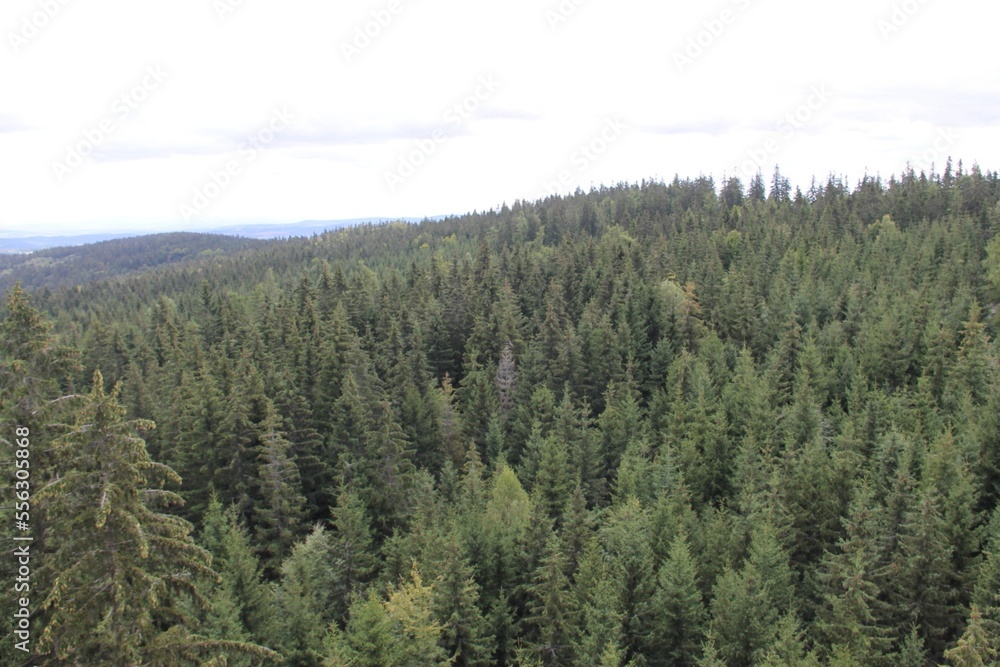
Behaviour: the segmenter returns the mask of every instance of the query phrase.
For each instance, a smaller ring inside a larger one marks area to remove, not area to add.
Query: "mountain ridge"
[[[378,223],[400,221],[413,223],[425,220],[440,220],[446,216],[392,218],[381,216],[324,220],[307,220],[291,223],[252,223],[227,225],[197,230],[174,230],[131,232],[114,232],[83,234],[61,234],[49,235],[17,230],[0,232],[0,255],[22,254],[59,247],[79,246],[113,240],[172,233],[188,233],[233,236],[257,239],[271,239],[295,236],[306,236],[365,223]]]

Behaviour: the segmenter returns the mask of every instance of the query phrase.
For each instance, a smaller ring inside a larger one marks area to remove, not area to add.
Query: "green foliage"
[[[944,657],[952,667],[983,667],[996,663],[1000,658],[1000,650],[997,635],[988,631],[984,625],[980,610],[973,605],[966,630],[955,647],[945,652]]]
[[[528,634],[533,640],[534,650],[544,665],[560,666],[572,664],[571,640],[576,621],[576,610],[566,574],[566,561],[559,539],[552,535],[546,547],[545,554],[535,571],[530,592],[529,615],[525,620],[529,629]]]
[[[995,509],[989,527],[988,535],[984,549],[983,560],[979,568],[973,592],[973,604],[977,605],[982,615],[982,623],[993,636],[1000,636],[1000,509]]]
[[[32,431],[31,479],[43,508],[32,552],[40,566],[33,598],[54,600],[36,615],[50,664],[155,664],[258,665],[282,653],[287,664],[455,665],[920,665],[997,660],[987,640],[1000,632],[997,519],[1000,484],[1000,374],[997,357],[999,175],[949,166],[946,173],[863,179],[853,190],[834,177],[795,195],[783,175],[717,185],[709,178],[619,185],[422,224],[369,225],[171,263],[171,239],[139,239],[106,269],[112,274],[142,257],[164,265],[112,280],[88,280],[86,272],[108,257],[108,246],[74,249],[80,263],[55,254],[17,260],[56,282],[75,275],[73,288],[9,293],[0,326],[0,441],[10,450],[15,425]],[[185,478],[175,496],[161,490],[172,474],[159,460]],[[213,559],[191,545],[187,521],[203,526],[199,541]],[[106,372],[88,397],[75,396],[99,368]],[[132,430],[154,421],[142,448]]]
[[[326,611],[332,618],[340,621],[345,617],[354,597],[359,595],[375,574],[377,566],[376,554],[373,542],[371,525],[366,506],[356,494],[345,489],[338,498],[337,505],[331,512],[335,530],[331,540],[330,566],[334,576],[330,586],[331,609]]]
[[[62,535],[45,560],[52,582],[43,604],[44,622],[36,651],[50,664],[116,664],[159,663],[168,654],[181,658],[221,651],[225,646],[202,641],[191,632],[194,620],[183,610],[186,599],[202,600],[194,582],[198,576],[215,576],[209,568],[210,556],[190,539],[191,524],[158,510],[180,501],[176,494],[162,489],[162,484],[181,481],[170,468],[151,461],[137,432],[153,428],[151,422],[123,421],[124,410],[119,403],[119,387],[105,394],[101,373],[95,373],[93,385],[68,432],[54,443],[56,464],[63,473],[35,497],[44,513],[49,530]]]
[[[764,657],[769,647],[775,639],[781,617],[793,608],[792,576],[785,553],[778,541],[774,527],[768,521],[756,525],[751,537],[750,554],[740,570],[726,569],[716,582],[711,607],[712,622],[709,627],[715,636],[719,653],[729,661],[739,664],[749,664]]]
[[[987,246],[987,258],[985,262],[986,277],[991,290],[992,300],[994,303],[1000,301],[1000,235],[993,237]]]
[[[675,537],[668,556],[659,570],[657,588],[652,601],[654,619],[650,643],[652,647],[651,656],[657,656],[650,664],[677,665],[695,665],[700,655],[707,621],[706,612],[697,581],[698,575],[695,562],[691,554],[685,533],[681,530]]]
[[[327,531],[321,526],[317,526],[306,540],[296,545],[282,565],[280,585],[275,590],[275,604],[274,635],[287,664],[296,667],[320,667],[324,654],[324,628],[331,622],[330,614],[334,609],[330,596],[336,577],[332,564],[333,541]]]
[[[409,580],[390,588],[388,599],[383,601],[374,592],[352,605],[349,624],[343,633],[334,626],[327,644],[331,656],[325,664],[330,667],[387,667],[445,667],[449,663],[444,650],[438,644],[442,629],[433,616],[433,591],[431,586],[425,586],[419,574],[414,570]]]
[[[878,563],[877,538],[880,532],[880,514],[873,508],[874,502],[870,486],[861,486],[852,505],[850,516],[845,522],[847,535],[839,541],[837,551],[826,553],[819,577],[824,586],[823,604],[818,613],[817,630],[836,659],[851,659],[873,664],[881,664],[891,648],[888,630],[880,626],[876,614],[879,589],[875,575]]]
[[[434,611],[441,628],[440,644],[455,667],[476,667],[491,664],[493,638],[480,607],[479,587],[474,578],[474,572],[457,541],[453,538],[444,545],[444,554],[437,564],[436,569],[439,573],[434,582]]]
[[[212,557],[212,567],[219,575],[218,581],[211,582],[205,594],[212,606],[206,617],[208,635],[221,640],[239,640],[247,638],[264,643],[270,635],[273,612],[270,595],[261,577],[260,564],[251,546],[249,534],[239,522],[234,509],[224,510],[217,497],[213,497],[205,517],[201,541]]]

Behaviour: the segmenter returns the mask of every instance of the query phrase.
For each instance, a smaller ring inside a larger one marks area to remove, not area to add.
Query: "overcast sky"
[[[227,224],[463,213],[554,193],[652,178],[749,176],[760,167],[768,178],[776,162],[793,183],[807,189],[812,177],[844,176],[852,186],[865,174],[898,175],[907,164],[941,170],[947,155],[993,170],[1000,167],[1000,58],[995,47],[1000,2],[964,0],[838,0],[724,0],[701,2],[634,0],[369,0],[357,2],[318,0],[3,0],[0,11],[0,230],[42,233],[191,230]]]

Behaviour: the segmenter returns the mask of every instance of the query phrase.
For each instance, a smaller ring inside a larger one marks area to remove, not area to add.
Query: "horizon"
[[[292,237],[309,235],[326,226],[325,231],[335,231],[341,228],[365,224],[382,224],[394,222],[418,223],[426,220],[435,221],[489,212],[497,212],[518,202],[531,205],[539,204],[549,196],[572,197],[576,192],[551,194],[531,200],[517,198],[510,202],[505,201],[490,208],[474,209],[458,213],[417,216],[363,216],[355,218],[267,222],[263,221],[224,222],[219,225],[198,228],[171,226],[134,231],[123,229],[99,229],[95,231],[42,233],[25,230],[0,228],[0,241],[19,241],[53,239],[53,243],[45,243],[28,250],[13,250],[0,246],[0,254],[27,253],[61,246],[55,243],[94,237],[108,237],[95,240],[82,240],[67,244],[74,246],[121,238],[162,234],[185,233],[226,235],[261,240],[271,240],[286,237],[281,231],[301,231],[286,235]],[[907,168],[917,177],[940,178],[949,166],[954,174],[969,174],[975,169],[985,174],[998,173],[996,168],[984,167],[977,162],[965,166],[963,159],[948,156],[941,169],[934,163],[918,170],[909,164],[899,173],[886,175],[865,173],[852,184],[847,177],[830,173],[823,181],[812,175],[808,189],[781,175],[792,193],[800,192],[808,198],[809,193],[830,182],[839,183],[852,193],[866,179],[874,179],[885,187],[907,175]],[[593,185],[587,190],[580,190],[585,194],[605,188],[624,187],[638,187],[648,182],[668,184],[676,180],[691,182],[705,178],[712,181],[715,194],[720,196],[727,181],[703,174],[681,178],[679,173],[670,179],[645,179],[641,181]],[[757,171],[762,179],[769,196],[774,183],[761,171]],[[750,182],[735,174],[731,178],[739,179],[744,193],[749,190]],[[780,165],[775,165],[775,173],[779,172]],[[246,234],[252,230],[257,236]]]

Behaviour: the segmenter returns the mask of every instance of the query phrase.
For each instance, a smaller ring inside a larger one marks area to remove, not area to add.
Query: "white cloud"
[[[212,0],[143,3],[132,0],[6,0],[0,8],[0,183],[0,228],[45,232],[167,229],[253,220],[288,221],[385,215],[416,216],[463,212],[539,195],[610,118],[620,118],[630,128],[584,169],[572,168],[565,190],[656,177],[735,174],[752,153],[781,138],[776,150],[764,150],[767,173],[777,161],[793,182],[806,188],[812,176],[898,173],[908,161],[932,148],[939,129],[954,128],[961,137],[948,146],[955,158],[996,170],[1000,147],[996,60],[991,49],[1000,8],[994,2],[968,0],[847,0],[837,3],[806,3],[789,0],[722,0],[705,4],[644,0],[510,0],[502,4],[456,0],[369,0],[349,4],[322,0],[222,0],[234,8],[220,19]],[[186,225],[177,210],[281,106],[294,110],[297,119],[200,215]],[[384,176],[439,126],[451,106],[466,97],[484,75],[503,82],[402,185],[390,191]],[[146,68],[159,64],[170,76],[115,128],[61,183],[51,167],[107,117],[118,97],[142,81]],[[833,95],[790,135],[781,121],[806,103],[815,86],[826,86]],[[674,57],[693,41],[702,45],[696,59],[679,73]],[[357,44],[358,30],[369,30],[368,43],[347,61],[343,44]],[[895,15],[907,17],[888,37],[880,23]],[[43,22],[37,14],[54,3],[60,8]],[[548,10],[566,17],[553,26]]]

